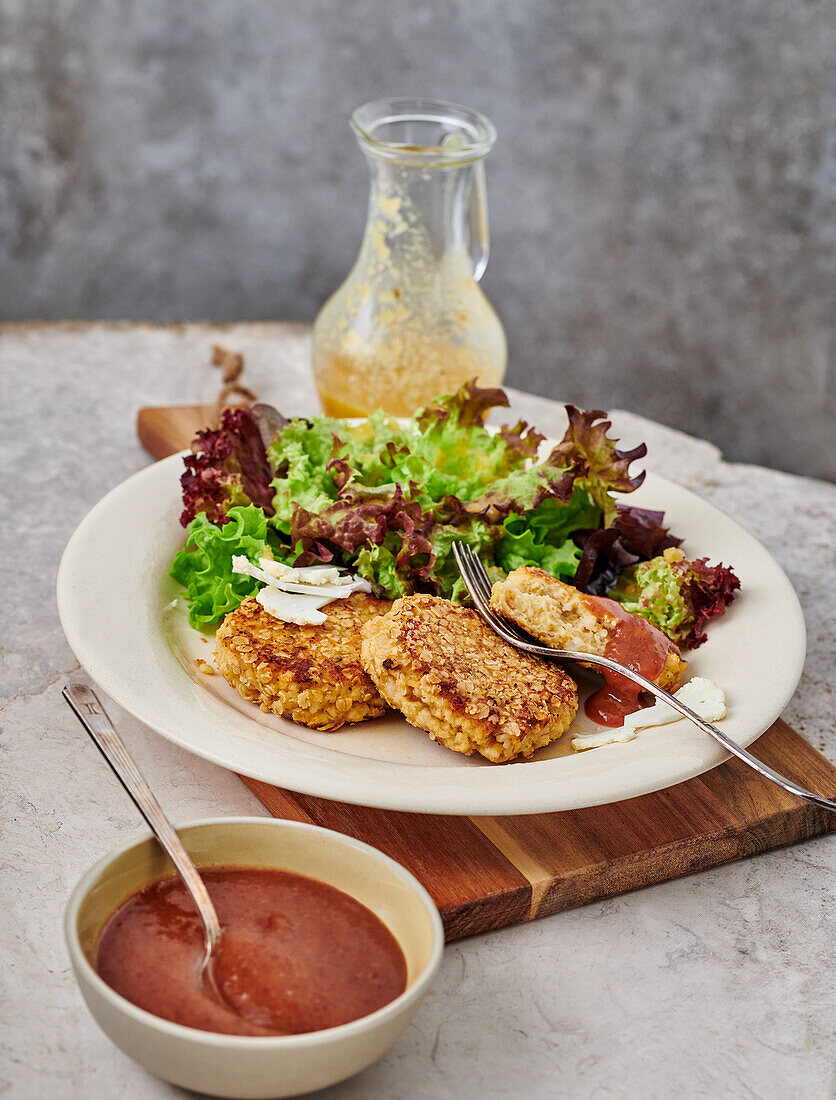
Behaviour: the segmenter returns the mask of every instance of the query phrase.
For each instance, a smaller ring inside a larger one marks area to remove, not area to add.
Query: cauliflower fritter
[[[492,609],[544,643],[557,648],[572,649],[603,656],[620,620],[629,614],[610,601],[588,596],[541,569],[534,567],[522,567],[513,571],[502,581],[493,585],[490,602]],[[661,688],[674,690],[687,666],[675,645],[648,622],[647,626],[654,636],[662,636],[668,645],[663,667],[654,680]]]
[[[525,757],[561,736],[575,717],[578,705],[577,688],[570,676],[557,666],[522,653],[505,644],[482,621],[476,612],[431,595],[414,595],[397,600],[389,612],[364,624],[361,651],[362,664],[389,705],[400,710],[409,723],[428,732],[431,738],[453,750],[470,756],[476,751],[493,763],[503,763],[520,756]]]
[[[215,660],[222,675],[244,698],[258,704],[261,710],[279,715],[320,731],[333,731],[348,723],[355,723],[384,714],[386,704],[360,663],[360,629],[368,621],[381,616],[392,606],[390,601],[377,599],[365,593],[354,593],[350,597],[326,604],[327,622],[317,626],[300,626],[279,621],[251,597],[225,617],[216,634]]]

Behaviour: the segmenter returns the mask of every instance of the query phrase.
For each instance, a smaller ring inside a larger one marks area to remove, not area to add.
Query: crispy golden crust
[[[348,723],[354,723],[383,714],[386,705],[360,663],[360,630],[364,623],[384,614],[392,604],[361,592],[326,605],[327,621],[319,626],[299,626],[282,622],[264,610],[254,598],[247,598],[237,610],[227,615],[217,631],[215,657],[220,673],[244,698],[258,704],[261,710],[283,716],[320,731],[333,731]]]
[[[577,710],[577,690],[574,681],[558,667],[514,650],[487,628],[476,613],[434,596],[418,595],[397,600],[387,615],[370,620],[363,628],[361,661],[385,700],[410,722],[450,749],[469,755],[477,752],[492,762],[500,763],[530,754],[559,737],[571,723]]]
[[[560,581],[541,569],[534,567],[522,567],[512,572],[502,581],[493,586],[490,603],[492,608],[544,643],[558,648],[575,649],[602,656],[619,620],[572,586]],[[677,686],[687,666],[675,645],[670,642],[671,648],[665,658],[665,664],[655,682],[667,690]]]

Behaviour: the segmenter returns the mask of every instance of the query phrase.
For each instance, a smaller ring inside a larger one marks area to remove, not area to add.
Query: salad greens
[[[287,420],[268,405],[226,410],[219,430],[198,433],[182,479],[186,544],[175,559],[171,574],[185,586],[192,626],[214,624],[259,587],[254,579],[231,572],[232,554],[242,554],[254,562],[265,555],[297,566],[328,563],[346,567],[370,581],[377,595],[393,599],[418,590],[463,602],[467,597],[452,555],[452,543],[462,539],[474,548],[494,580],[521,566],[538,566],[588,592],[613,595],[685,644],[701,644],[701,623],[727,606],[738,582],[729,569],[697,562],[675,569],[661,554],[680,543],[665,527],[663,514],[625,505],[615,497],[639,487],[645,474],[631,475],[631,462],[647,453],[644,445],[622,452],[607,434],[610,424],[601,410],[581,411],[569,404],[565,437],[541,460],[537,455],[544,437],[523,421],[493,433],[483,426],[488,409],[509,405],[505,392],[467,383],[454,394],[440,397],[408,421],[397,421],[379,411],[357,425],[325,416]]]
[[[741,584],[732,571],[721,566],[709,566],[706,558],[689,562],[681,551],[669,548],[660,556],[632,567],[623,573],[610,595],[621,602],[627,611],[646,618],[658,626],[682,648],[695,648],[707,640],[703,628],[706,622],[723,611]]]
[[[187,588],[190,624],[195,627],[214,623],[259,589],[259,582],[251,576],[232,572],[232,556],[239,553],[254,562],[265,555],[270,556],[267,544],[267,518],[263,510],[252,504],[245,507],[232,506],[226,514],[226,521],[221,525],[212,522],[205,513],[198,513],[189,525],[187,546],[176,555],[171,568],[171,575]]]

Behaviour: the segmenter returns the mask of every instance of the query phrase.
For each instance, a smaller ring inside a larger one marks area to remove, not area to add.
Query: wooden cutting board
[[[189,447],[197,431],[206,428],[215,414],[215,407],[210,405],[146,407],[139,410],[137,417],[137,434],[142,445],[156,460],[161,459]]]
[[[663,791],[609,805],[559,813],[504,817],[466,817],[401,813],[351,805],[300,794],[240,777],[274,817],[311,822],[358,838],[387,853],[415,874],[438,904],[449,941],[511,925],[756,854],[836,830],[836,816],[787,793],[735,759],[699,777]],[[757,756],[779,772],[830,798],[836,794],[836,768],[785,722],[779,719],[753,746]],[[154,457],[161,458],[187,447],[195,431],[205,426],[212,406],[142,409],[137,420],[140,439]]]

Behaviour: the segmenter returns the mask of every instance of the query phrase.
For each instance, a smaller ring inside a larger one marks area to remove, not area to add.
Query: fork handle
[[[717,741],[730,753],[750,766],[760,774],[791,793],[827,810],[836,811],[836,802],[813,793],[775,771],[732,740],[715,726],[674,696],[641,674],[603,656],[583,654],[582,659],[577,653],[531,644],[526,647],[528,651],[550,659],[566,659],[600,666],[611,670],[627,678],[669,705]]]

